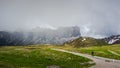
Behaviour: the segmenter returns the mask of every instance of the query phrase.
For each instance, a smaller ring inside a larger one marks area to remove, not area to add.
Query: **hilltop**
[[[81,47],[94,46],[99,46],[107,44],[103,39],[97,39],[89,37],[79,37],[79,38],[72,40],[69,41],[64,44],[69,44],[69,45],[77,47]]]

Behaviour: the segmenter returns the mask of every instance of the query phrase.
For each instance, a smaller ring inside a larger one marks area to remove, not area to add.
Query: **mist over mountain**
[[[51,26],[55,27],[66,26],[72,26],[76,25],[80,27],[81,31],[81,35],[84,36],[97,37],[95,38],[107,37],[107,36],[120,34],[120,0],[34,0],[36,1],[30,0],[0,0],[0,31],[2,31],[6,30],[11,31],[23,29],[30,29],[40,25],[44,27],[47,23],[47,27],[51,27]]]
[[[71,27],[60,27],[56,29],[44,28],[37,27],[31,30],[27,31],[20,31],[10,32],[4,31],[0,31],[0,45],[21,45],[36,44],[61,44],[69,40],[77,38],[81,36],[80,29],[78,26],[75,26]]]

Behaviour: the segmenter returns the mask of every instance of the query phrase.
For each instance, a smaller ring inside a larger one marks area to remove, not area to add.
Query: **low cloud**
[[[7,30],[12,31],[22,29],[30,29],[40,26],[38,27],[42,27],[54,29],[61,26],[74,26],[76,25],[80,27],[81,33],[83,36],[102,37],[103,37],[115,34],[120,34],[120,30],[119,32],[120,26],[120,5],[120,1],[118,0],[33,0],[0,0],[0,31]]]

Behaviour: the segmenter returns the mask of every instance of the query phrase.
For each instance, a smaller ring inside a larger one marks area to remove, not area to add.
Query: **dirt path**
[[[85,54],[78,53],[64,50],[60,49],[51,49],[54,50],[64,52],[70,53],[75,55],[82,56],[88,58],[92,60],[96,63],[96,65],[90,68],[120,68],[120,60],[117,60],[105,58],[96,56],[93,56]]]
[[[120,56],[120,54],[117,53],[111,50],[107,50],[110,52],[115,55]]]

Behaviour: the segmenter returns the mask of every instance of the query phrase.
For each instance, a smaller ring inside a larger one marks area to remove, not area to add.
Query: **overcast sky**
[[[0,0],[0,30],[7,30],[26,29],[30,29],[39,26],[43,27],[56,28],[62,26],[74,26],[76,25],[80,27],[82,35],[86,36],[101,37],[116,34],[120,34],[120,0]]]

